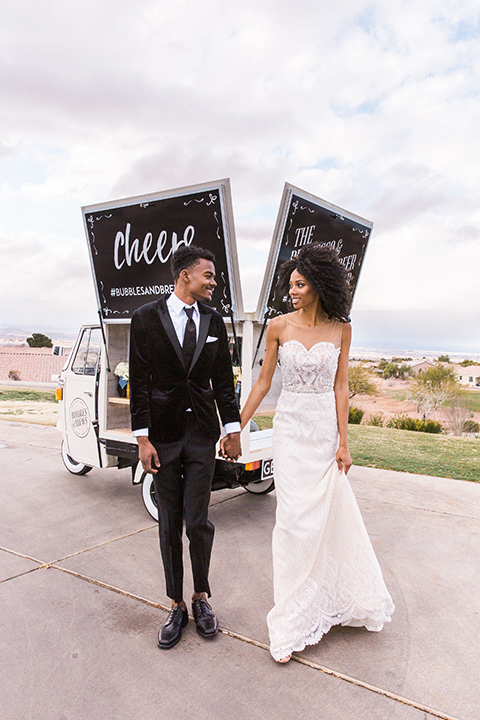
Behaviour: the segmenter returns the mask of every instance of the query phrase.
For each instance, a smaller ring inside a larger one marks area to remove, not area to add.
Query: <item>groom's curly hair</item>
[[[211,251],[194,245],[188,246],[181,246],[171,255],[170,264],[172,274],[175,282],[177,281],[182,270],[191,268],[198,263],[201,259],[205,259],[215,264],[215,256]]]
[[[318,244],[313,244],[302,247],[297,256],[282,264],[279,272],[277,286],[283,294],[288,296],[287,304],[291,310],[292,306],[288,293],[291,274],[295,270],[307,280],[318,294],[322,308],[326,312],[329,319],[333,319],[343,323],[350,322],[349,313],[352,300],[349,282],[346,270],[340,262],[336,251],[327,247],[322,247]]]

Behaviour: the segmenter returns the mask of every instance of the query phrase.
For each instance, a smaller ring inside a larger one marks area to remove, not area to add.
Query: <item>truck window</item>
[[[101,337],[99,328],[93,328],[90,333],[90,337],[88,349],[85,359],[85,364],[84,375],[95,375],[100,353],[100,343]]]
[[[93,375],[95,374],[100,352],[100,345],[101,337],[100,328],[84,329],[81,340],[74,358],[72,362],[72,370],[75,374],[88,375]]]

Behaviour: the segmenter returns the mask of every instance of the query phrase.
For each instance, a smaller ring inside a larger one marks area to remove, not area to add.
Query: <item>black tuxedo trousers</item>
[[[159,513],[159,540],[164,569],[167,595],[176,602],[183,600],[183,548],[182,537],[184,519],[188,539],[194,586],[194,591],[199,593],[204,592],[211,596],[208,575],[215,528],[208,518],[208,510],[211,492],[211,486],[215,465],[215,443],[204,435],[193,412],[185,412],[185,431],[179,440],[167,443],[158,441],[154,443],[162,466],[154,476],[154,484]]]

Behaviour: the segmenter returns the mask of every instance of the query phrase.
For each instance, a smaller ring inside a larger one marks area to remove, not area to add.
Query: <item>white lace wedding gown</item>
[[[380,631],[395,609],[385,584],[355,498],[345,474],[339,472],[335,459],[338,442],[338,430],[333,387],[340,350],[329,342],[318,342],[309,351],[298,340],[287,340],[279,350],[283,384],[274,419],[273,442],[274,469],[277,500],[276,522],[272,540],[274,575],[274,607],[267,616],[272,656],[277,660],[317,642],[334,625],[364,626],[371,631]]]

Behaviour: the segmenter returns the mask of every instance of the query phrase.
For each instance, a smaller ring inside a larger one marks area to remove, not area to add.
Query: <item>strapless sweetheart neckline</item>
[[[342,347],[336,347],[333,342],[327,341],[320,341],[316,343],[308,350],[305,345],[300,341],[295,339],[290,339],[292,340],[288,340],[281,345],[282,348],[289,343],[296,343],[302,347],[308,354],[316,347],[323,344],[327,345],[331,345],[335,350],[339,351]]]

